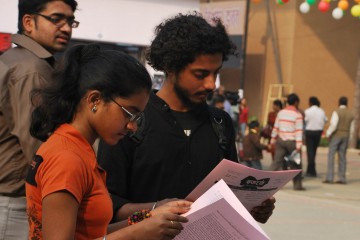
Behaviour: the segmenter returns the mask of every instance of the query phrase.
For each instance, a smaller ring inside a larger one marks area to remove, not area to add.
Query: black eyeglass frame
[[[132,113],[118,103],[112,98],[109,99],[112,101],[124,111],[128,116],[129,122],[136,122],[140,121],[143,117],[143,112],[139,112],[134,114],[135,113]]]
[[[32,13],[32,14],[40,16],[46,19],[55,25],[59,28],[63,27],[66,23],[67,24],[72,28],[76,28],[79,26],[80,22],[78,21],[76,21],[74,17],[56,16],[47,16],[36,12]],[[64,21],[65,20],[67,21]]]

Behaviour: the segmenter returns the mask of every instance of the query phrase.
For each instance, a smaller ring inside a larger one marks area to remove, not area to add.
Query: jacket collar
[[[10,37],[12,38],[12,43],[27,49],[34,54],[40,58],[45,59],[53,57],[54,56],[38,43],[29,37],[25,35],[21,34],[14,34]]]

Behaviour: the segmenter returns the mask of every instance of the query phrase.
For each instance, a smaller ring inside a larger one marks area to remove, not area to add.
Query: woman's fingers
[[[180,214],[178,215],[188,212],[190,209],[191,204],[193,203],[185,200],[175,200],[177,201],[172,201],[165,204],[151,211],[151,212],[153,216],[163,213],[167,213]]]

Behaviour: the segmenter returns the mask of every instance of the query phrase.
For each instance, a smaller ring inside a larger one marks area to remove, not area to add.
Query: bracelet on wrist
[[[156,208],[157,202],[158,201],[156,201],[153,206],[151,210],[154,210]]]
[[[128,225],[132,225],[142,221],[143,220],[147,218],[150,218],[151,216],[150,210],[149,209],[145,209],[137,212],[134,212],[133,214],[128,217]]]

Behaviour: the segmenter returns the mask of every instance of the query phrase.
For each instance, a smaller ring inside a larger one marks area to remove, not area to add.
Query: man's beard
[[[191,100],[190,97],[190,95],[188,91],[184,89],[180,86],[179,85],[177,81],[174,84],[174,88],[175,92],[180,99],[182,103],[190,109],[191,109],[197,106],[206,102],[206,99],[203,101],[196,102]],[[206,92],[207,94],[210,92]]]

